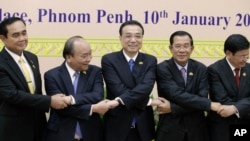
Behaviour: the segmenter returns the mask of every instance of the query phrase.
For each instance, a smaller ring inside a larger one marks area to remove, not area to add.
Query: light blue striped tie
[[[75,72],[74,75],[73,88],[74,86],[74,94],[77,94],[77,86],[80,74],[77,72]],[[76,131],[76,135],[81,138],[82,138],[82,134],[80,126],[78,121],[77,120]]]

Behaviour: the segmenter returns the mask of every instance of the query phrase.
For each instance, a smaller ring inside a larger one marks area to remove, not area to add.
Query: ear
[[[228,56],[232,53],[228,50],[227,49],[225,53],[226,55],[227,56]]]
[[[3,42],[5,38],[5,36],[4,35],[0,35],[0,38]]]
[[[194,49],[194,46],[191,46],[191,51],[195,50]]]
[[[70,59],[70,55],[66,55],[65,59],[68,60]]]

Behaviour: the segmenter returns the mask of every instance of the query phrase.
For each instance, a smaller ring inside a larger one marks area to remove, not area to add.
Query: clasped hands
[[[218,102],[211,102],[210,109],[211,110],[217,112],[217,114],[218,114],[222,117],[228,117],[238,112],[237,111],[237,110],[235,106],[233,105],[223,105]],[[170,101],[162,97],[157,97],[159,98],[152,99],[151,106],[155,106],[157,107],[156,109],[159,115],[160,114],[171,113],[171,108]]]
[[[218,114],[222,117],[228,117],[232,115],[237,113],[237,108],[233,105],[221,105],[220,103],[216,102],[211,102],[211,110],[217,112],[217,114]]]
[[[51,107],[55,109],[63,109],[68,107],[68,106],[72,104],[72,98],[71,96],[67,96],[63,94],[56,94],[52,96],[51,97]],[[116,100],[110,100],[107,99],[103,100],[95,104],[92,104],[92,112],[102,114],[106,113],[109,109],[112,109],[118,106],[119,104],[120,103]]]
[[[56,94],[52,96],[51,97],[51,107],[55,109],[63,109],[69,106],[70,104],[71,106],[71,100],[72,102],[71,96],[67,96],[63,94]]]
[[[222,117],[228,117],[236,113],[237,111],[236,107],[233,105],[222,105],[218,102],[211,102],[211,105],[210,110],[214,111]],[[115,99],[113,100],[106,99],[92,105],[92,111],[96,113],[102,114],[106,113],[109,109],[112,109],[118,106],[119,104],[118,100]],[[72,100],[71,96],[67,96],[63,94],[56,94],[51,97],[51,107],[55,109],[63,109],[67,107],[72,104]],[[152,99],[150,106],[154,106],[158,107],[156,109],[159,115],[160,114],[171,113],[171,108],[170,101],[162,97],[160,97]]]
[[[158,114],[162,114],[171,113],[171,110],[170,101],[169,101],[166,99],[162,97],[160,97],[152,99],[151,103],[150,105],[154,107],[155,106],[156,106],[156,110]]]

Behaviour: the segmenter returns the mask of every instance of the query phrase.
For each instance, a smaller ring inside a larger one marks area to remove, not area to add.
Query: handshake
[[[112,100],[106,99],[94,104],[92,104],[92,112],[101,114],[105,114],[109,109],[112,109],[118,106],[121,102],[121,100],[117,99]],[[238,112],[237,108],[233,105],[223,105],[218,102],[211,102],[210,106],[210,110],[214,111],[222,117],[228,117],[234,114],[238,113]],[[70,96],[66,96],[63,94],[56,94],[51,97],[51,107],[55,109],[63,109],[69,106],[70,105],[72,105],[72,97]],[[158,98],[151,99],[151,100],[150,106],[154,106],[158,107],[156,108],[159,115],[160,114],[171,113],[171,108],[170,101],[162,97],[158,97]]]
[[[72,98],[71,96],[67,96],[63,94],[56,94],[52,96],[51,97],[51,107],[55,109],[62,109],[66,108],[70,105],[72,105]],[[104,100],[103,100],[95,104],[92,104],[92,112],[102,114],[106,113],[109,109],[112,109],[118,106],[119,104],[118,100],[110,100],[106,99]]]
[[[156,109],[158,114],[172,113],[171,112],[171,110],[170,101],[162,97],[157,97],[159,98],[155,98],[151,100],[151,104],[149,105],[154,106],[158,107]]]
[[[238,116],[237,114],[238,112],[237,108],[233,105],[222,105],[221,103],[217,102],[212,102],[211,100],[210,109],[212,111],[217,112],[217,114],[218,114],[222,117],[228,117],[234,114],[236,114]],[[159,98],[152,99],[151,106],[157,106],[157,110],[158,114],[172,113],[171,112],[171,108],[170,101],[162,97],[157,97]]]

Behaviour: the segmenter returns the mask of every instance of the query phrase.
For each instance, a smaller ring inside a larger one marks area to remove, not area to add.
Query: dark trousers
[[[126,140],[127,141],[141,141],[140,135],[137,127],[133,127],[135,128],[131,128],[128,136]]]

